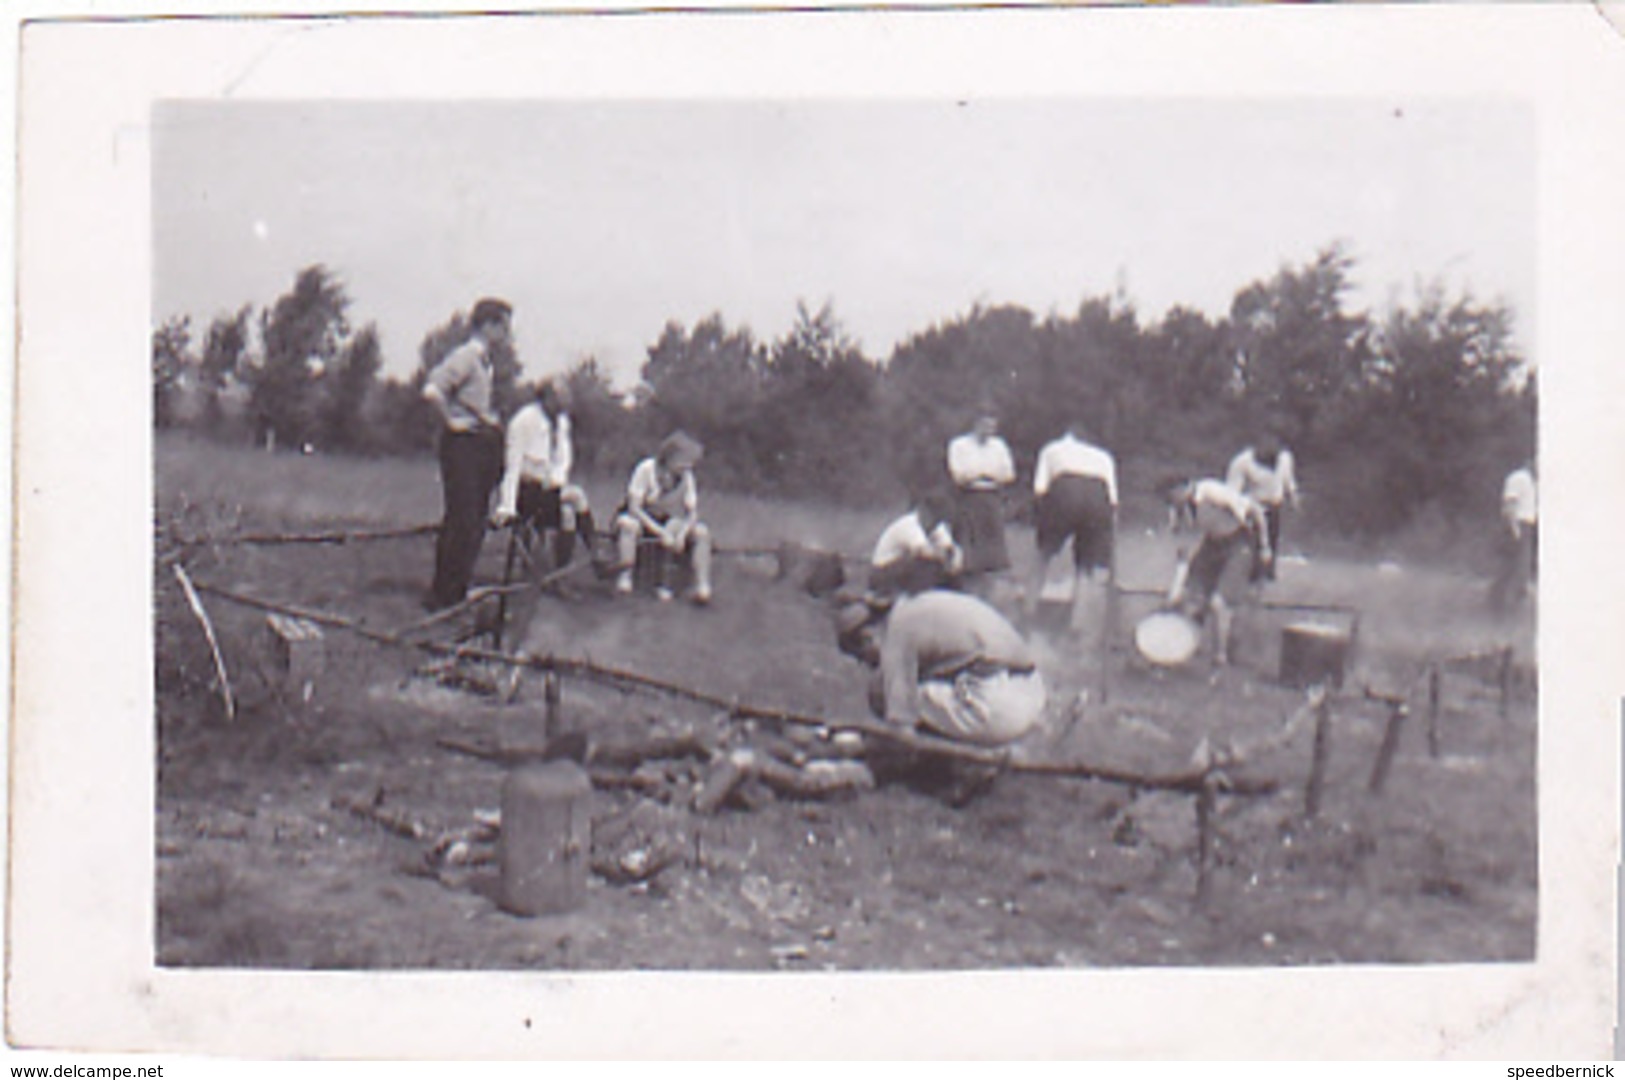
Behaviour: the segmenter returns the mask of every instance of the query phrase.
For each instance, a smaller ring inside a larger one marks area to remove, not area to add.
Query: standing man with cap
[[[686,559],[693,575],[692,601],[703,606],[712,600],[711,571],[712,547],[709,528],[698,517],[694,470],[703,454],[702,444],[684,432],[676,431],[662,441],[655,456],[640,461],[631,473],[625,498],[615,518],[620,571],[616,584],[616,593],[631,594],[634,586],[634,572],[641,538],[656,539],[656,594],[663,602],[674,595],[665,582],[664,570],[668,555],[677,555]]]
[[[584,489],[569,482],[573,461],[571,422],[564,391],[551,379],[538,384],[534,400],[519,410],[508,423],[506,461],[493,524],[500,527],[517,521],[531,528],[537,540],[552,533],[554,566],[560,568],[571,563],[575,545],[579,542],[591,559],[595,551],[595,525]]]
[[[441,422],[439,453],[445,511],[437,539],[434,581],[425,605],[434,610],[452,606],[465,599],[483,540],[491,494],[503,471],[502,423],[493,406],[493,346],[510,341],[512,306],[500,299],[488,298],[476,302],[470,318],[472,335],[429,373],[422,395],[437,411]]]
[[[1016,474],[1010,448],[998,434],[998,422],[989,406],[980,410],[971,432],[955,437],[947,446],[947,469],[959,496],[953,534],[964,550],[963,573],[969,577],[1006,570],[1010,567],[1004,532],[1003,489],[1015,482]]]
[[[1050,563],[1071,537],[1074,573],[1071,627],[1081,631],[1085,598],[1084,579],[1089,577],[1098,585],[1109,585],[1114,565],[1115,522],[1118,503],[1117,476],[1114,457],[1107,451],[1084,440],[1084,425],[1074,420],[1058,438],[1043,446],[1036,461],[1033,485],[1035,495],[1037,554],[1025,600],[1029,618],[1035,613]]]
[[[1225,481],[1234,489],[1260,505],[1264,514],[1268,551],[1279,554],[1280,549],[1281,516],[1284,505],[1289,504],[1296,510],[1299,499],[1292,454],[1273,432],[1265,431],[1253,444],[1236,455],[1229,464]],[[1259,548],[1255,547],[1251,573],[1251,581],[1275,580],[1276,575],[1276,559],[1261,557]]]

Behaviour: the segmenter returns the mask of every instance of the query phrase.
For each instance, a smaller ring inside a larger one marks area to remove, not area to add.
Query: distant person
[[[958,494],[952,530],[965,555],[963,573],[972,576],[1003,571],[1010,567],[1004,532],[1003,491],[1017,479],[1010,448],[998,434],[998,421],[990,408],[984,408],[976,419],[971,432],[953,438],[947,446],[947,469]]]
[[[471,337],[451,352],[428,374],[422,396],[434,407],[440,419],[439,456],[444,502],[443,520],[437,537],[434,579],[425,605],[434,611],[452,606],[465,599],[486,529],[491,493],[503,472],[503,428],[492,402],[493,371],[492,348],[511,340],[511,306],[504,300],[488,298],[476,302],[470,318]]]
[[[946,496],[932,494],[920,499],[912,509],[889,524],[878,540],[871,559],[869,586],[872,591],[883,594],[916,593],[944,586],[956,581],[963,565],[963,554],[955,539],[949,520],[950,507]]]
[[[1225,574],[1235,556],[1251,543],[1267,563],[1272,557],[1263,507],[1228,484],[1215,479],[1174,478],[1162,485],[1176,523],[1183,521],[1193,525],[1200,537],[1188,557],[1182,552],[1167,598],[1168,603],[1204,624],[1213,615],[1214,659],[1218,665],[1229,664],[1232,616],[1229,602],[1224,595]]]
[[[1491,589],[1490,599],[1493,610],[1504,612],[1524,598],[1538,571],[1538,506],[1536,473],[1533,463],[1512,470],[1503,483],[1501,506],[1501,527],[1498,546],[1499,568]]]
[[[1036,611],[1050,564],[1070,537],[1073,547],[1073,629],[1081,629],[1085,578],[1100,586],[1109,582],[1114,563],[1115,522],[1118,503],[1117,475],[1114,457],[1107,451],[1084,440],[1085,426],[1074,420],[1060,437],[1043,446],[1036,461],[1033,483],[1035,499],[1037,555],[1026,595],[1026,607],[1029,617]]]
[[[1297,509],[1299,498],[1292,452],[1284,447],[1273,432],[1264,432],[1253,444],[1236,455],[1229,464],[1225,480],[1231,487],[1259,504],[1264,510],[1269,553],[1280,553],[1281,520],[1284,504]],[[1276,558],[1262,558],[1256,548],[1250,577],[1252,581],[1274,580],[1276,576]]]
[[[538,382],[534,399],[523,407],[509,420],[506,444],[506,461],[493,522],[498,528],[516,522],[533,530],[537,540],[552,535],[554,566],[563,567],[571,563],[577,542],[592,558],[595,553],[595,525],[585,490],[569,481],[573,462],[572,424],[567,407],[567,394],[553,380]]]
[[[654,561],[655,593],[664,602],[674,595],[666,580],[665,569],[671,555],[685,561],[693,576],[692,601],[703,606],[712,600],[711,564],[712,542],[709,527],[699,519],[695,469],[704,453],[701,443],[679,430],[663,440],[654,456],[640,461],[632,471],[623,503],[615,517],[620,571],[616,583],[616,593],[630,594],[634,587],[634,572],[641,540],[658,541],[650,554]]]
[[[1048,695],[1033,652],[1014,626],[986,601],[956,591],[934,590],[898,599],[889,606],[862,601],[846,605],[837,614],[838,644],[842,651],[877,669],[879,676],[870,705],[888,723],[911,733],[918,727],[943,737],[983,745],[1004,745],[1022,738],[1042,725]]]

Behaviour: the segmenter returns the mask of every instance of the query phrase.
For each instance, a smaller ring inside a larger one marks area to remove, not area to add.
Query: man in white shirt
[[[684,558],[693,577],[692,601],[703,606],[712,600],[711,566],[712,546],[710,530],[699,518],[694,470],[703,454],[701,443],[679,430],[663,440],[655,456],[639,461],[630,476],[626,496],[615,518],[620,571],[616,584],[616,592],[629,595],[634,589],[634,569],[638,559],[640,539],[659,541],[651,551],[656,595],[660,600],[670,600],[673,594],[665,580],[665,564],[670,554]]]
[[[1523,599],[1538,570],[1538,502],[1535,466],[1531,463],[1511,471],[1504,481],[1501,502],[1500,567],[1491,588],[1490,601],[1493,609],[1501,613]]]
[[[990,410],[984,409],[976,420],[972,432],[952,438],[947,447],[947,468],[958,495],[953,531],[965,554],[964,572],[968,575],[1002,571],[1010,567],[1004,532],[1003,490],[1015,481],[1016,473],[1009,446],[997,435],[998,423]]]
[[[1037,555],[1025,599],[1029,618],[1036,610],[1050,563],[1070,537],[1073,545],[1073,595],[1072,628],[1081,631],[1086,597],[1085,578],[1101,586],[1109,583],[1114,563],[1114,537],[1118,496],[1115,460],[1109,452],[1082,439],[1084,425],[1074,421],[1060,437],[1043,446],[1037,458],[1034,475]]]
[[[1262,506],[1224,482],[1213,479],[1176,478],[1162,485],[1176,520],[1192,523],[1200,535],[1194,550],[1187,556],[1182,552],[1167,599],[1170,605],[1183,610],[1202,623],[1210,612],[1214,617],[1214,662],[1221,666],[1229,663],[1232,614],[1224,593],[1225,571],[1238,551],[1252,543],[1265,561],[1272,558]]]
[[[517,522],[538,539],[552,532],[555,567],[569,565],[578,540],[590,557],[594,554],[595,528],[585,490],[569,482],[573,461],[571,422],[563,391],[551,380],[538,383],[535,399],[519,410],[510,420],[507,432],[505,468],[492,524],[500,527]]]
[[[888,525],[878,540],[872,556],[869,580],[870,589],[879,594],[915,593],[949,584],[954,581],[962,568],[963,556],[950,528],[946,498],[937,495],[927,495],[915,507]]]
[[[424,605],[434,610],[452,606],[464,600],[478,558],[489,511],[490,496],[503,469],[502,426],[492,402],[493,367],[490,348],[511,338],[511,306],[503,300],[487,298],[476,303],[470,317],[472,336],[446,356],[427,376],[422,397],[434,407],[441,421],[439,455],[444,501],[443,520],[437,537],[434,580]]]
[[[1265,531],[1271,552],[1279,554],[1282,510],[1284,505],[1298,506],[1298,493],[1293,455],[1272,432],[1265,432],[1253,444],[1236,455],[1229,464],[1225,482],[1260,505],[1265,515]],[[1256,550],[1251,573],[1253,581],[1275,580],[1275,559],[1261,559]]]
[[[888,723],[910,732],[919,727],[939,736],[984,745],[1007,745],[1041,727],[1048,695],[1033,652],[1018,632],[994,607],[973,596],[955,591],[932,590],[898,599],[888,609],[860,601],[842,609],[837,618],[838,643],[842,651],[879,670],[879,691],[870,702]]]

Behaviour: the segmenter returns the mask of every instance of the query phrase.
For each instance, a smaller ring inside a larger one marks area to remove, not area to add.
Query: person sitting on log
[[[956,541],[949,522],[951,507],[946,495],[930,494],[921,499],[906,513],[889,524],[880,536],[872,555],[869,582],[870,590],[881,595],[911,594],[955,584],[963,564],[963,553]]]
[[[1204,624],[1209,613],[1213,614],[1214,662],[1222,666],[1230,662],[1231,609],[1224,592],[1225,573],[1236,553],[1256,547],[1259,559],[1267,564],[1272,558],[1264,512],[1261,505],[1219,480],[1175,477],[1161,484],[1176,528],[1182,523],[1193,525],[1200,535],[1194,550],[1187,555],[1182,551],[1167,598],[1168,604]]]
[[[538,383],[534,400],[520,409],[510,420],[507,430],[505,468],[500,485],[498,505],[491,521],[498,527],[517,523],[528,530],[527,540],[553,535],[553,564],[557,569],[570,564],[577,542],[592,559],[596,554],[594,521],[585,490],[569,481],[574,458],[571,427],[565,393],[552,379]]]
[[[632,472],[624,500],[616,516],[619,573],[615,592],[629,595],[634,589],[634,573],[641,539],[659,541],[652,552],[656,595],[663,601],[673,598],[665,579],[667,557],[674,554],[685,560],[693,576],[692,602],[703,606],[712,600],[711,566],[712,544],[709,527],[699,519],[697,491],[694,470],[703,455],[703,445],[683,431],[676,431],[663,440],[654,456],[640,461]]]

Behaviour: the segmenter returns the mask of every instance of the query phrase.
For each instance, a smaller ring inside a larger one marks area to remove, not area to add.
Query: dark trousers
[[[443,431],[439,451],[443,490],[444,512],[436,546],[435,574],[430,599],[436,607],[452,606],[465,598],[485,533],[491,492],[500,479],[503,466],[502,438],[497,432],[462,433]]]
[[[1276,580],[1276,567],[1280,552],[1280,541],[1282,508],[1281,504],[1263,503],[1265,519],[1265,534],[1269,540],[1270,558],[1266,561],[1262,556],[1261,547],[1255,538],[1252,544],[1252,563],[1249,580],[1255,582]]]

